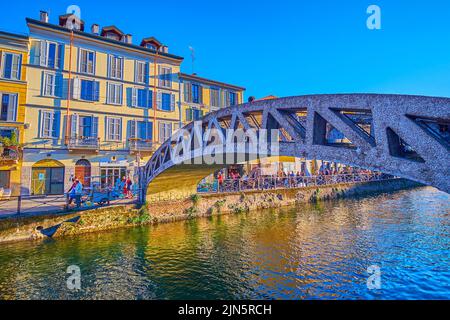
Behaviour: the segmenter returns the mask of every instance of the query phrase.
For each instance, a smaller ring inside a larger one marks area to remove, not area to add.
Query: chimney
[[[169,51],[168,46],[163,46],[162,49],[163,53],[169,53]]]
[[[132,44],[132,36],[131,34],[127,34],[126,36],[125,34],[125,42],[129,44]]]
[[[92,24],[91,29],[91,33],[95,35],[99,35],[99,25],[97,24]]]
[[[44,11],[40,11],[40,21],[46,23],[48,23],[49,19],[48,12]]]

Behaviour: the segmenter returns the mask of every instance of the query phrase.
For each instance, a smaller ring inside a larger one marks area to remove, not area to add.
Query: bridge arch
[[[162,144],[145,166],[141,177],[142,199],[169,193],[180,195],[188,195],[196,192],[196,187],[200,180],[225,166],[221,164],[208,164],[203,160],[204,151],[208,145],[208,139],[201,140],[198,130],[215,128],[219,132],[240,129],[246,132],[251,130],[260,133],[265,130],[278,132],[275,153],[273,141],[269,143],[270,154],[252,154],[251,150],[234,151],[234,159],[241,153],[251,159],[274,155],[287,156],[336,162],[375,171],[379,171],[408,179],[435,187],[450,194],[449,172],[450,154],[450,98],[398,95],[358,94],[338,94],[336,95],[308,95],[253,102],[223,109],[205,116],[200,122],[188,124],[181,132]],[[180,164],[175,160],[177,151],[183,143],[195,147],[187,154],[183,154],[184,158],[192,160],[192,164]],[[227,142],[222,140],[224,150]]]

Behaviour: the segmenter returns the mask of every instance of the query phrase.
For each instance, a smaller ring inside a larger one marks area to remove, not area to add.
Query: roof
[[[188,80],[195,81],[206,84],[229,88],[232,89],[239,91],[244,91],[247,89],[246,88],[226,83],[199,77],[196,75],[191,75],[183,73],[179,73],[179,78]]]
[[[276,99],[279,97],[272,95],[271,95],[258,99],[256,99],[256,101],[271,100]]]
[[[12,33],[0,30],[0,36],[6,37],[15,38],[18,40],[28,41],[29,37],[27,36],[29,35],[21,34]]]
[[[107,43],[118,45],[123,47],[137,50],[141,51],[145,53],[156,54],[160,56],[180,61],[180,62],[185,59],[179,56],[167,53],[159,52],[155,50],[148,48],[143,47],[104,37],[87,32],[74,30],[74,34],[92,39],[101,41]],[[70,30],[64,27],[58,25],[47,23],[37,20],[29,18],[26,18],[26,22],[30,25],[30,24],[48,28],[69,34]]]
[[[111,31],[116,33],[117,34],[121,36],[125,35],[124,34],[120,29],[113,25],[111,26],[107,26],[102,28],[101,35],[102,37],[107,32],[111,32]]]
[[[163,44],[154,37],[147,37],[149,38],[144,38],[141,43],[141,46],[149,42],[153,42],[159,46],[163,46],[161,45]]]

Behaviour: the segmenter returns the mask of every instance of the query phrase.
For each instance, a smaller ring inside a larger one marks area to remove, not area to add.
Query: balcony
[[[20,158],[20,152],[18,147],[4,147],[0,146],[0,163],[7,162],[12,162],[16,163]]]
[[[137,153],[146,154],[154,152],[156,146],[154,142],[149,140],[135,139],[134,138],[128,140],[128,145],[130,152],[130,153],[135,154]]]
[[[91,152],[95,152],[95,153],[99,152],[100,146],[100,139],[97,137],[85,137],[79,136],[81,137],[69,137],[68,140],[68,148],[70,152],[75,152],[79,151],[86,152],[90,151]]]

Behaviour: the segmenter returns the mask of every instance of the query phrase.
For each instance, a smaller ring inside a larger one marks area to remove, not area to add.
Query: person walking
[[[76,184],[76,185],[74,189],[75,191],[75,197],[76,207],[79,208],[80,208],[81,204],[81,200],[83,188],[83,184],[77,179],[75,180]]]
[[[133,198],[132,193],[132,189],[131,191],[132,184],[133,184],[131,179],[129,175],[126,181],[127,197],[128,198],[130,199]]]

